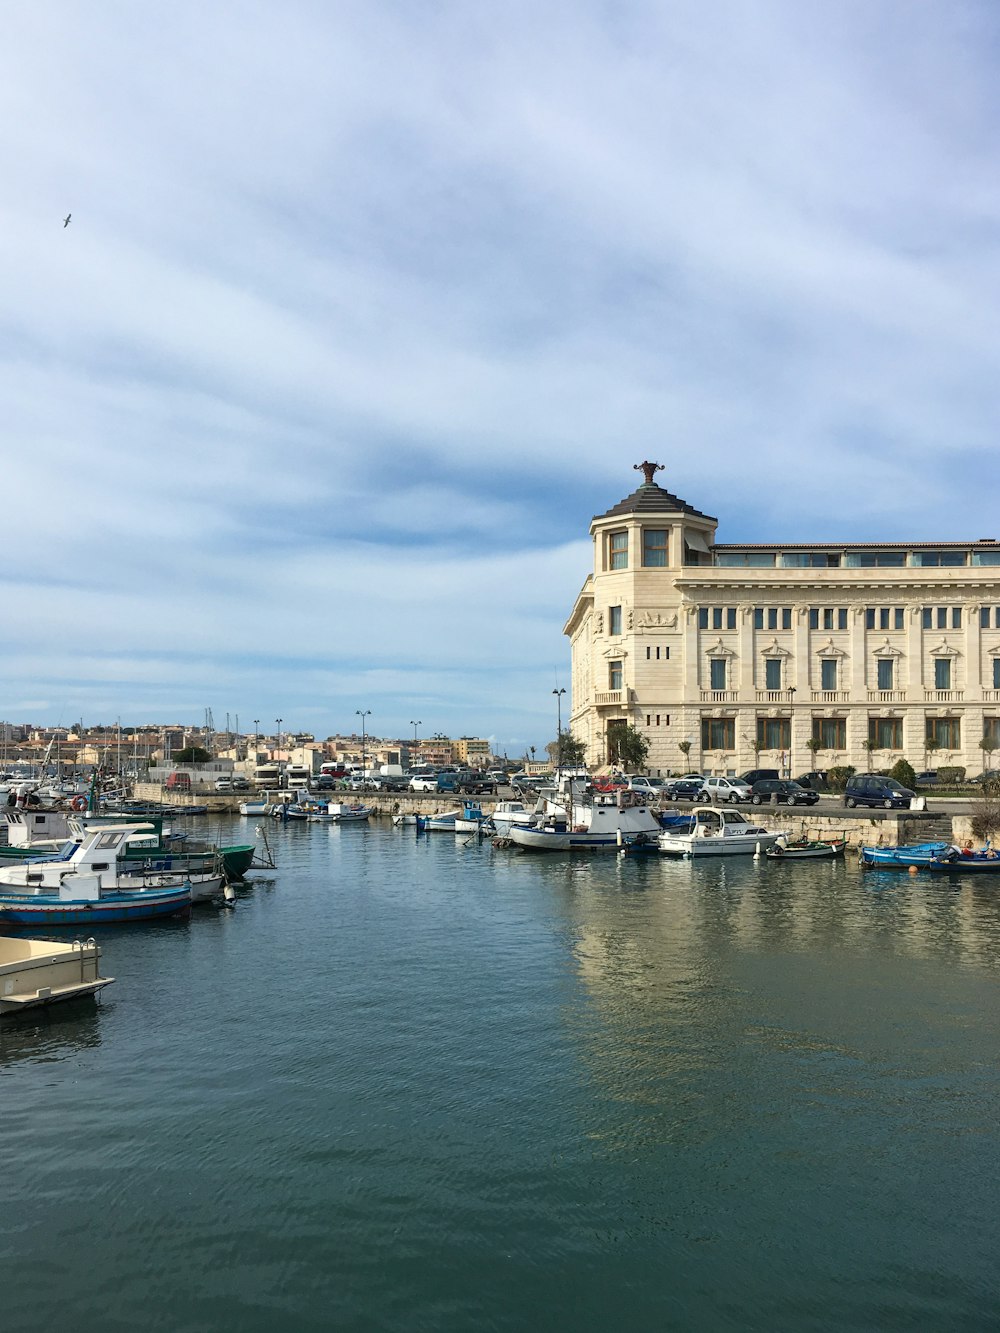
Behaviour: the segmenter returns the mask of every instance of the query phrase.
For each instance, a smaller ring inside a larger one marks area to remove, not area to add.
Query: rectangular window
[[[656,659],[660,661],[661,653],[661,647],[657,645],[656,650]]]
[[[823,613],[823,626],[824,630],[832,630],[834,627],[834,612],[832,608],[826,608]]]
[[[933,612],[931,608],[923,608],[921,612],[921,624],[923,629],[931,629],[933,626]]]
[[[813,739],[818,742],[820,750],[831,750],[846,749],[846,718],[813,718],[812,731]]]
[[[866,608],[865,613],[865,625],[866,629],[874,629],[876,624],[876,613],[874,608]]]
[[[737,623],[737,615],[736,608],[732,607],[726,609],[726,628],[729,630],[735,630]]]
[[[762,608],[754,608],[753,615],[753,626],[756,631],[764,628],[764,613]]]
[[[890,624],[890,608],[880,608],[879,613],[879,628],[885,630],[889,628]]]
[[[976,551],[972,553],[972,564],[976,566],[994,566],[1000,564],[1000,549],[996,550],[984,551]]]
[[[651,654],[652,652],[651,647],[647,646],[646,649],[646,659],[649,660],[651,659]]]
[[[945,566],[950,567],[965,566],[967,556],[965,551],[915,551],[913,555],[913,563],[919,566],[928,567]]]
[[[935,689],[942,690],[951,690],[951,658],[937,658],[934,663],[934,669]]]
[[[651,727],[651,715],[646,714],[646,723],[647,727]]]
[[[946,629],[948,621],[948,609],[944,607],[939,607],[937,610],[936,620],[938,629]]]
[[[991,615],[989,607],[980,607],[979,620],[980,628],[990,628],[991,622]]]
[[[776,630],[778,627],[778,608],[767,608],[767,628],[770,630]]]
[[[1000,718],[996,717],[984,717],[983,722],[983,739],[991,741],[1000,749]],[[992,756],[988,756],[988,764],[991,766],[993,761]]]
[[[708,629],[709,623],[709,612],[708,608],[699,608],[698,613],[698,625],[699,629]]]
[[[609,662],[609,690],[614,691],[620,691],[622,688],[622,662],[619,660],[613,660]]]
[[[783,630],[790,630],[792,626],[792,613],[791,608],[782,608],[781,615],[781,626]]]
[[[848,627],[848,612],[846,608],[838,609],[838,630],[846,630]]]
[[[710,664],[710,685],[712,690],[722,691],[726,689],[726,659],[711,659]]]
[[[892,658],[881,658],[877,660],[877,688],[881,690],[893,690],[893,671],[894,663]]]
[[[757,741],[761,749],[770,750],[781,750],[789,748],[790,740],[790,718],[767,718],[757,717]]]
[[[812,731],[813,739],[819,743],[820,750],[835,750],[846,749],[846,718],[812,718]]]
[[[738,567],[771,568],[775,567],[775,553],[716,551],[715,556],[715,563],[721,567]]]
[[[862,552],[848,552],[845,557],[844,566],[858,568],[891,567],[903,567],[906,563],[906,551],[864,551]]]
[[[897,750],[902,748],[902,718],[881,718],[869,717],[869,740],[878,750]]]
[[[735,748],[735,718],[702,718],[702,750],[731,750]]]
[[[621,635],[622,629],[622,610],[621,606],[613,606],[609,608],[609,634],[613,636],[617,636]]]
[[[618,531],[610,534],[610,568],[613,570],[628,569],[628,531]]]
[[[947,717],[943,718],[926,718],[926,737],[928,741],[936,742],[939,749],[956,750],[961,748],[961,719],[956,717]]]
[[[643,529],[643,566],[649,568],[660,568],[667,566],[668,530],[659,530]]]
[[[833,691],[837,689],[837,663],[836,659],[823,659],[821,662],[821,689],[825,691]]]
[[[960,629],[962,626],[962,608],[958,607],[952,607],[952,629]]]
[[[810,608],[809,613],[809,630],[817,630],[819,627],[819,608]]]
[[[722,629],[723,625],[723,608],[719,607],[712,608],[712,625],[713,629]]]
[[[1000,689],[1000,658],[992,658],[992,669],[993,689]]]
[[[765,688],[768,690],[781,690],[781,668],[782,664],[781,659],[765,659]]]
[[[894,629],[899,630],[904,630],[904,608],[894,608]]]

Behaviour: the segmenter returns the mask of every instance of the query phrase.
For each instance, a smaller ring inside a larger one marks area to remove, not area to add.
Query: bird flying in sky
[[[65,217],[63,224],[65,229],[69,224],[71,219],[71,213]]]

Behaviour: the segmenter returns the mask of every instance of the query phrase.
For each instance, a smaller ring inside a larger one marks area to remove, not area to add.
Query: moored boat
[[[113,982],[115,978],[99,976],[100,949],[93,938],[68,944],[44,940],[0,936],[0,1015],[93,995]]]
[[[583,851],[610,852],[624,848],[655,847],[661,826],[640,794],[621,791],[617,793],[592,793],[589,799],[578,802],[572,799],[566,814],[553,813],[536,826],[512,824],[507,835],[513,844],[525,850],[542,851]]]
[[[657,843],[661,851],[669,855],[696,858],[727,855],[756,855],[765,851],[786,834],[773,832],[751,822],[739,811],[700,805],[692,810],[690,830],[662,830]]]
[[[481,832],[490,819],[483,811],[481,802],[473,800],[465,800],[463,804],[461,811],[456,814],[454,829],[456,834]]]
[[[813,860],[818,859],[834,859],[844,854],[847,844],[846,838],[832,839],[811,839],[804,837],[786,842],[779,839],[771,846],[766,849],[766,857],[775,861]]]
[[[883,868],[927,868],[933,863],[949,862],[960,855],[960,849],[953,844],[945,842],[927,842],[929,843],[901,845],[896,847],[884,846],[862,846],[860,850],[860,861],[863,866],[875,866]]]

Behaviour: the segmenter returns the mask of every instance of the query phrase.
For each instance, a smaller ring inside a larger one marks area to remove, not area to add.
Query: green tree
[[[997,741],[990,735],[984,735],[978,743],[984,754],[984,769],[989,770],[992,766],[992,756],[994,752],[998,747]]]
[[[189,746],[173,754],[172,758],[174,762],[179,763],[199,764],[210,761],[212,757],[208,750],[197,746]]]
[[[820,740],[816,737],[812,735],[805,743],[807,748],[810,752],[813,763],[815,765],[817,752],[822,748]]]
[[[869,738],[862,742],[862,747],[865,751],[867,756],[867,767],[869,773],[872,769],[872,757],[879,747],[876,741]]]
[[[889,776],[893,778],[903,786],[912,790],[916,790],[916,776],[912,765],[904,758],[899,758],[890,771]]]
[[[570,730],[564,730],[557,739],[546,746],[546,750],[553,765],[561,765],[568,768],[583,766],[586,762],[586,743],[576,739]]]
[[[644,767],[647,759],[649,748],[649,741],[633,726],[629,725],[618,734],[618,747],[620,763],[628,770],[635,771]]]

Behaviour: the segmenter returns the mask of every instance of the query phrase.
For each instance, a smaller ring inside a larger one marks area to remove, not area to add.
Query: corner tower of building
[[[631,723],[640,727],[650,739],[650,762],[655,768],[668,764],[668,754],[677,748],[671,734],[671,703],[682,697],[684,682],[682,598],[676,582],[691,567],[711,565],[717,521],[656,483],[655,474],[663,470],[660,463],[645,461],[633,466],[644,475],[643,483],[628,496],[592,520],[593,566],[564,629],[572,643],[572,709],[570,724],[573,734],[586,743],[591,762],[602,764],[617,753],[616,734]]]

